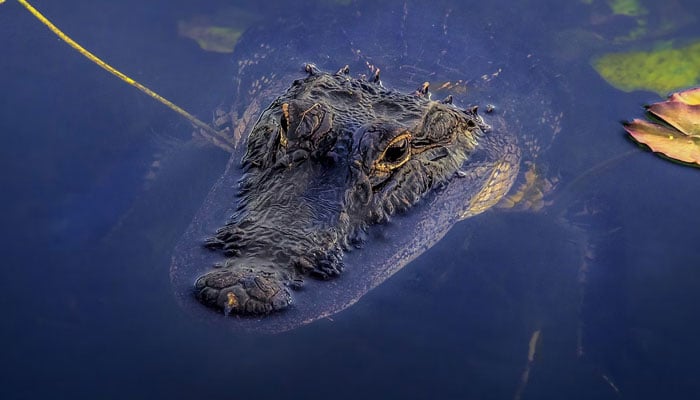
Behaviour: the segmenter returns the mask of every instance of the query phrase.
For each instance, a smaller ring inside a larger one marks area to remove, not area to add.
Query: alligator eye
[[[383,160],[388,163],[396,163],[400,161],[407,155],[408,147],[408,138],[404,138],[399,141],[391,144],[385,151]]]
[[[281,128],[279,132],[279,144],[283,147],[287,147],[287,138],[286,134],[288,130],[289,126],[289,107],[288,103],[283,103],[281,108],[282,108],[283,113],[280,119],[280,126]]]
[[[411,134],[408,132],[404,132],[393,139],[387,146],[384,151],[375,164],[376,169],[387,172],[403,165],[410,157],[410,144]]]
[[[287,132],[289,123],[289,104],[287,103],[283,103],[281,107],[283,112],[281,117],[280,120],[280,125],[283,131],[283,132]]]

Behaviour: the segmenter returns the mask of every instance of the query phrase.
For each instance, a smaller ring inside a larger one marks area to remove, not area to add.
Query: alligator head
[[[334,74],[323,73],[308,65],[309,77],[292,82],[292,86],[263,112],[250,134],[242,164],[245,174],[239,183],[240,206],[229,222],[207,241],[206,247],[224,252],[227,260],[198,279],[195,285],[196,296],[202,303],[229,313],[250,315],[265,314],[286,308],[293,303],[293,291],[301,287],[307,277],[324,280],[342,273],[344,252],[353,247],[360,247],[372,225],[386,223],[394,214],[408,212],[425,197],[439,190],[452,179],[470,179],[469,168],[493,164],[495,155],[488,148],[497,144],[490,137],[489,128],[474,110],[461,110],[451,104],[451,98],[441,102],[431,101],[427,95],[427,84],[414,93],[405,94],[383,88],[376,75],[372,81],[350,77],[346,68]],[[486,208],[494,204],[512,184],[512,175],[499,180],[508,183],[497,190],[485,190],[491,169],[468,184],[464,199],[471,199],[473,208]]]

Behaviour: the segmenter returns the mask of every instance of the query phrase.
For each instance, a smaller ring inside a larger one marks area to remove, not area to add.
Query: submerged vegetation
[[[217,11],[214,15],[198,15],[185,20],[178,21],[178,34],[183,37],[189,38],[195,40],[202,50],[221,53],[232,53],[236,44],[244,31],[258,20],[259,16],[247,11],[231,7]]]

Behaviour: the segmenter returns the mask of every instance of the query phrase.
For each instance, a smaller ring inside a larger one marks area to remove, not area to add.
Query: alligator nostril
[[[231,312],[231,310],[236,310],[241,304],[246,302],[247,298],[244,292],[239,290],[238,293],[233,287],[227,288],[218,293],[218,296],[216,301],[216,305],[226,311]]]
[[[207,286],[206,281],[206,275],[198,278],[195,283],[195,290],[199,291]]]
[[[236,295],[232,292],[228,292],[227,294],[226,292],[226,301],[224,305],[224,313],[228,316],[231,312],[239,307],[239,301]]]
[[[198,299],[203,303],[210,306],[216,306],[219,295],[219,290],[214,289],[210,287],[205,287],[197,293]]]
[[[290,304],[292,300],[291,295],[288,290],[284,289],[279,291],[271,298],[271,303],[274,310],[280,310],[286,308]]]

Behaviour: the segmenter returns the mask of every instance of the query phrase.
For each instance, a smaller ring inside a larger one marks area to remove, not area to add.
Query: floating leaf
[[[683,102],[690,105],[700,105],[700,88],[696,88],[694,89],[690,89],[682,92],[674,93],[670,96],[670,100]]]
[[[661,2],[657,0],[578,0],[590,7],[580,9],[587,15],[582,27],[589,25],[601,40],[619,44],[633,42],[652,37],[662,37],[686,25],[692,24],[696,19],[693,14],[694,10],[688,10],[689,7],[677,1],[669,1]]]
[[[594,60],[593,65],[596,70],[605,80],[618,89],[628,92],[635,90],[650,90],[660,94],[664,94],[682,87],[692,86],[700,83],[700,42],[696,42],[687,46],[678,48],[665,48],[648,52],[642,51],[608,54]]]
[[[226,8],[216,12],[215,14],[195,16],[187,20],[182,20],[178,22],[178,35],[195,40],[202,49],[206,51],[225,53],[231,53],[243,32],[251,25],[257,21],[259,17],[245,10],[234,8]]]
[[[647,106],[647,111],[653,119],[658,119],[658,123],[637,119],[624,124],[626,131],[638,142],[646,145],[654,151],[661,153],[672,159],[700,166],[700,88],[696,88],[672,94],[667,101],[657,103]]]
[[[648,10],[641,4],[639,0],[608,0],[609,6],[614,14],[620,15],[633,16],[639,16],[647,14]]]
[[[689,105],[683,102],[670,101],[658,103],[648,106],[647,110],[679,131],[692,136],[693,132],[700,135],[700,120],[698,117],[700,114],[700,106]]]
[[[203,50],[207,51],[223,53],[231,53],[242,33],[240,30],[236,30],[232,28],[219,26],[199,26],[181,21],[178,25],[178,30],[180,35],[189,38],[194,39]]]

